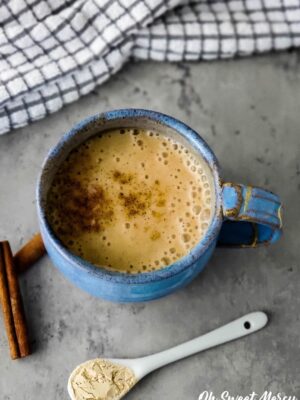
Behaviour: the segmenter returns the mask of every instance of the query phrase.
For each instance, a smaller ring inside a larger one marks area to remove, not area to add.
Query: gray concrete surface
[[[44,120],[0,138],[0,237],[10,240],[15,250],[38,229],[35,208],[35,185],[42,161],[50,147],[76,122],[90,114],[119,107],[145,107],[165,112],[183,120],[199,131],[215,151],[223,168],[223,179],[261,185],[280,194],[285,206],[284,219],[285,235],[279,243],[271,247],[257,250],[217,250],[205,271],[186,288],[166,298],[146,304],[121,305],[113,304],[93,298],[73,286],[45,258],[21,278],[21,282],[34,352],[32,356],[20,361],[10,361],[2,318],[0,322],[0,400],[67,400],[66,385],[68,375],[75,365],[87,359],[97,356],[135,357],[162,350],[199,335],[248,312],[260,309],[268,311],[272,320],[263,331],[243,339],[189,358],[154,373],[143,381],[128,396],[128,400],[164,399],[169,400],[196,400],[203,390],[213,391],[216,396],[226,390],[233,396],[248,394],[253,391],[261,394],[266,390],[300,396],[299,313],[299,233],[300,229],[299,206],[300,182],[300,61],[296,52],[235,61],[171,65],[155,63],[143,63],[128,65],[110,81],[86,97]]]

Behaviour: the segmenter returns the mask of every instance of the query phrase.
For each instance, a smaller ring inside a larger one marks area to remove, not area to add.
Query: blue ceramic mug
[[[245,247],[255,247],[259,245],[273,243],[280,237],[282,225],[281,212],[281,204],[278,196],[264,189],[239,184],[225,183],[221,180],[218,163],[214,154],[202,138],[192,129],[183,123],[169,116],[157,112],[140,109],[121,109],[92,116],[81,121],[70,130],[49,153],[44,163],[37,187],[37,201],[38,215],[42,236],[48,253],[53,263],[69,280],[82,289],[93,295],[109,300],[119,302],[139,302],[155,299],[171,293],[189,283],[205,266],[217,245]],[[93,265],[68,251],[54,234],[46,219],[45,211],[47,194],[52,182],[54,175],[62,162],[74,148],[93,135],[107,129],[133,127],[158,130],[163,133],[171,132],[176,135],[195,152],[203,157],[210,169],[213,177],[216,202],[212,220],[206,234],[187,255],[167,267],[148,273],[127,274],[110,271]]]

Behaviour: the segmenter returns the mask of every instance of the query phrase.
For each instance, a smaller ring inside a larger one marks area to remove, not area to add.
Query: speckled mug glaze
[[[257,245],[273,243],[280,237],[282,225],[280,200],[276,195],[263,189],[246,186],[240,184],[222,183],[219,172],[219,167],[215,155],[198,133],[183,123],[169,116],[154,111],[139,109],[121,109],[91,116],[78,123],[67,133],[49,153],[43,165],[37,188],[37,208],[41,232],[48,253],[54,265],[74,284],[92,295],[116,302],[138,302],[156,299],[171,293],[189,283],[205,266],[217,245],[245,247],[256,247]],[[163,132],[174,132],[197,153],[205,159],[210,169],[214,179],[216,201],[213,218],[206,234],[202,239],[185,257],[162,269],[152,272],[136,274],[127,274],[110,271],[103,268],[97,267],[73,254],[66,248],[54,234],[46,219],[45,210],[47,193],[57,170],[61,163],[74,148],[91,136],[103,130],[118,127],[140,127],[159,130]]]

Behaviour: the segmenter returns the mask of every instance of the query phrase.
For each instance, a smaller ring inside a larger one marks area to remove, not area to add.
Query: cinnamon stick
[[[23,303],[19,286],[17,274],[25,271],[45,254],[45,249],[42,238],[40,234],[35,234],[33,238],[18,251],[13,258],[9,243],[6,241],[0,243],[0,301],[2,308],[4,319],[4,323],[7,335],[11,358],[15,359],[29,355],[30,351]]]
[[[12,253],[9,243],[6,241],[2,242],[3,254],[6,267],[7,278],[11,304],[12,312],[16,334],[19,348],[20,356],[24,357],[30,354],[28,336],[24,310],[23,303],[19,286],[16,267],[15,269]]]
[[[29,344],[25,317],[23,304],[17,276],[17,271],[15,267],[13,258],[9,242],[5,241],[0,243],[1,252],[0,289],[0,296],[4,318],[9,344],[12,359],[15,359],[19,357],[24,357],[30,354]]]
[[[10,300],[10,296],[8,286],[6,270],[2,246],[0,246],[0,299],[2,308],[4,323],[7,335],[10,352],[11,357],[13,360],[19,358],[19,349],[15,329]]]
[[[16,253],[14,257],[14,261],[17,271],[21,273],[27,270],[45,254],[45,247],[40,233],[33,235],[31,240],[27,243]]]

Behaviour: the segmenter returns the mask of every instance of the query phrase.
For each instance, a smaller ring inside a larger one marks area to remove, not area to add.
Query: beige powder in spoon
[[[80,365],[75,369],[70,378],[69,385],[72,392],[72,400],[118,400],[124,396],[135,384],[137,381],[132,370],[127,367],[113,363],[113,362],[103,359],[94,359]]]

